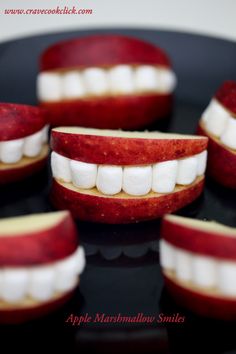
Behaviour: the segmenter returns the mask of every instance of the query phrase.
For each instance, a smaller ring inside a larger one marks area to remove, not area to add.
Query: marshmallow
[[[197,155],[196,156],[198,161],[197,168],[197,176],[205,175],[204,174],[206,169],[207,159],[207,150],[206,150],[202,152]]]
[[[87,189],[95,187],[96,183],[97,171],[97,165],[83,162],[81,162],[74,160],[70,160],[70,168],[71,170],[72,182],[76,187],[81,188]]]
[[[64,74],[62,78],[62,96],[67,99],[70,99],[84,97],[86,94],[85,86],[83,80],[82,75],[77,71],[71,71],[69,72]]]
[[[110,69],[109,74],[110,90],[111,88],[112,93],[116,94],[120,93],[125,94],[131,94],[135,92],[134,77],[133,68],[127,65],[120,65]]]
[[[197,171],[198,161],[197,157],[189,157],[187,158],[186,158],[178,160],[178,165],[177,180],[177,184],[183,185],[187,185],[193,183],[197,175]]]
[[[65,182],[71,182],[72,178],[71,177],[70,164],[70,160],[67,158],[63,156],[56,153],[57,152],[52,152],[51,157],[51,165],[53,177],[59,180],[61,180]]]
[[[14,140],[6,141],[0,143],[0,154],[1,158],[0,159],[3,163],[7,163],[11,164],[12,163],[16,163],[21,160],[21,159],[23,155],[23,151],[24,139],[18,139]]]
[[[55,277],[56,273],[55,272],[55,268],[52,266],[41,266],[30,271],[30,278],[28,292],[30,296],[37,300],[44,301],[48,300],[49,299],[53,296],[54,290]]]
[[[62,82],[61,75],[56,73],[48,72],[43,72],[38,75],[37,80],[37,95],[40,101],[50,102],[51,101],[58,101],[62,99]]]
[[[177,249],[179,250],[176,250],[176,264],[175,269],[177,278],[183,281],[190,281],[192,278],[191,256],[188,252],[181,250]]]
[[[236,118],[230,117],[229,117],[226,124],[225,129],[222,134],[220,138],[221,142],[231,149],[236,149]]]
[[[40,152],[42,148],[43,138],[43,131],[41,130],[31,135],[26,137],[24,141],[23,154],[28,157],[36,157]]]
[[[216,286],[217,280],[216,265],[216,261],[210,258],[210,257],[203,256],[197,255],[199,256],[193,256],[192,259],[192,264],[193,282],[195,285],[203,287],[212,287]]]
[[[98,168],[97,178],[96,183],[97,189],[102,193],[108,195],[112,195],[116,194],[120,192],[122,188],[122,167],[118,166],[112,166],[100,165]]]
[[[83,76],[85,84],[88,94],[99,96],[102,95],[107,94],[109,90],[109,79],[106,70],[99,68],[88,68],[83,71]]]
[[[135,75],[134,77],[136,90],[140,92],[144,92],[157,91],[158,85],[158,76],[156,68],[153,66],[148,65],[144,65],[142,66],[138,66],[135,71]]]
[[[27,270],[25,269],[6,269],[8,270],[3,270],[2,274],[2,278],[1,295],[2,299],[8,302],[17,302],[21,300],[25,297],[29,280],[29,276]]]
[[[227,119],[229,115],[227,111],[224,108],[217,100],[213,99],[212,99],[209,105],[205,111],[204,112],[202,118],[207,130],[218,138],[221,135],[224,130]]]
[[[158,79],[158,88],[161,92],[166,93],[168,93],[173,92],[176,86],[177,82],[176,76],[173,71],[172,71],[168,69],[157,69]]]
[[[225,262],[225,261],[219,264],[218,265],[218,287],[221,292],[225,295],[235,296],[236,294],[236,263],[234,262]]]
[[[55,286],[55,290],[63,292],[68,291],[72,289],[76,286],[78,278],[77,276],[78,274],[78,259],[75,254],[72,254],[72,255],[61,261],[55,266],[56,271]]]
[[[171,245],[167,242],[164,240],[160,240],[160,263],[163,268],[168,270],[172,270],[172,272],[175,268],[176,260],[176,254],[175,247]]]
[[[148,194],[150,192],[152,184],[152,168],[151,166],[147,166],[127,167],[128,166],[124,167],[123,180],[123,190],[128,194],[136,196],[140,196]]]
[[[172,193],[175,188],[176,181],[178,168],[178,163],[177,159],[172,161],[167,161],[158,163],[154,165],[153,166],[153,172],[152,189],[154,192],[161,193]]]

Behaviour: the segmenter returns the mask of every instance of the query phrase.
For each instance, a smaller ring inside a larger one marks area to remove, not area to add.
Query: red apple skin
[[[204,178],[199,178],[198,181],[189,187],[184,187],[179,191],[174,193],[162,195],[158,195],[158,197],[124,198],[103,197],[81,193],[70,190],[55,180],[53,180],[51,195],[51,199],[54,206],[58,209],[69,209],[74,217],[84,221],[113,224],[122,224],[155,219],[163,216],[164,214],[173,212],[189,204],[199,196],[203,190],[204,184]]]
[[[209,317],[224,320],[236,320],[236,299],[223,297],[211,296],[195,291],[186,288],[175,282],[168,277],[164,275],[164,279],[165,285],[167,289],[177,303],[182,306],[201,316]]]
[[[9,103],[0,103],[0,141],[4,141],[17,139],[25,137],[34,133],[42,129],[46,124],[46,118],[44,110],[40,108],[32,106],[24,105]]]
[[[1,233],[0,234],[0,267],[14,266],[15,267],[21,266],[25,267],[30,266],[46,264],[60,260],[68,256],[74,252],[78,246],[77,232],[73,221],[69,213],[59,223],[49,229],[16,236],[7,236]]]
[[[14,182],[19,181],[34,174],[38,172],[45,167],[47,162],[49,149],[47,145],[45,145],[40,156],[41,157],[34,158],[31,160],[33,161],[23,165],[17,164],[17,166],[12,164],[0,164],[1,165],[5,167],[3,168],[0,167],[0,185],[6,184]]]
[[[52,301],[45,302],[33,307],[21,307],[9,309],[0,309],[0,324],[18,324],[22,323],[38,318],[42,317],[56,310],[62,306],[68,301],[70,300],[74,293],[74,290],[63,295]]]
[[[209,256],[214,257],[236,261],[236,239],[233,233],[231,237],[224,234],[225,233],[219,234],[213,233],[211,232],[189,227],[188,225],[179,225],[181,224],[164,218],[162,223],[161,232],[161,237],[171,244],[177,247],[191,252]],[[221,247],[223,243],[224,247]]]
[[[99,66],[111,66],[123,64],[145,64],[158,65],[166,67],[170,67],[170,61],[166,54],[159,48],[147,42],[135,38],[118,35],[96,35],[59,42],[54,45],[49,47],[43,54],[40,61],[40,70],[43,71],[59,69]]]
[[[177,159],[200,153],[207,148],[208,140],[205,136],[200,139],[175,139],[175,138],[163,140],[164,139],[157,139],[127,138],[78,134],[65,133],[54,130],[51,131],[51,146],[52,150],[70,159],[97,164],[128,165],[137,165],[150,164],[163,161]]]
[[[198,130],[198,134],[207,136],[209,139],[208,152],[208,156],[207,173],[219,183],[229,188],[236,189],[236,153],[220,144],[216,139],[208,134],[199,123]]]
[[[147,94],[143,95],[139,94],[139,95],[96,98],[91,98],[49,103],[45,102],[41,103],[41,105],[47,112],[47,118],[52,126],[58,126],[62,125],[73,126],[94,127],[102,129],[108,128],[111,129],[124,129],[129,130],[142,128],[151,124],[157,120],[167,116],[171,113],[173,97],[172,94]]]
[[[223,84],[216,93],[215,97],[223,106],[234,114],[236,114],[236,82],[234,81],[225,81]]]

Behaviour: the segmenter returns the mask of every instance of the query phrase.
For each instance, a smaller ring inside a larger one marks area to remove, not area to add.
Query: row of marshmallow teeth
[[[163,240],[160,240],[160,262],[162,267],[166,270],[173,271],[178,280],[186,282],[190,282],[194,285],[201,288],[214,288],[224,295],[236,296],[236,262],[228,262],[212,257],[198,254],[194,254],[188,251],[178,248]]]
[[[81,71],[71,71],[63,73],[49,72],[43,72],[38,75],[37,82],[37,93],[40,101],[58,101],[65,99],[81,98],[87,96],[94,96],[122,94],[127,94],[151,92],[171,93],[174,89],[176,84],[176,79],[175,75],[171,70],[148,65],[140,66],[134,68],[128,65],[119,65],[108,70],[101,68],[88,68]]]
[[[202,119],[207,131],[208,131],[216,137],[220,139],[223,144],[232,149],[236,149],[236,118],[231,115],[216,99],[212,99],[209,105],[206,109],[203,114]]]
[[[48,138],[48,131],[49,127],[45,126],[44,128],[37,132],[33,134],[23,138],[0,142],[0,161],[7,164],[16,163],[21,160],[22,156],[31,157],[35,157],[40,154],[43,144],[47,142]]]
[[[74,253],[65,259],[52,263],[49,265],[44,265],[35,267],[7,268],[0,270],[0,300],[2,300],[10,303],[14,303],[23,300],[28,296],[38,301],[48,301],[57,293],[63,293],[71,290],[77,285],[78,279],[78,275],[83,271],[85,264],[85,259],[83,247],[78,247]]]
[[[140,196],[148,194],[151,190],[158,193],[170,193],[174,191],[176,184],[187,185],[193,183],[197,176],[203,175],[206,167],[207,152],[206,150],[198,154],[184,159],[161,162],[153,165],[143,166],[124,166],[98,165],[69,159],[52,151],[51,160],[51,164],[53,177],[68,183],[72,182],[75,187],[86,189],[97,187],[98,191],[106,195],[113,195],[118,194],[122,190],[129,195]]]

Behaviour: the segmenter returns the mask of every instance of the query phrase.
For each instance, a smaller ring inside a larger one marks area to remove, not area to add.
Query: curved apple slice
[[[234,280],[236,276],[236,229],[219,224],[215,222],[209,222],[170,215],[166,215],[163,220],[161,232],[160,251],[160,261],[165,279],[166,285],[173,297],[177,302],[193,311],[205,316],[216,317],[224,319],[236,319],[236,288]]]
[[[157,132],[128,132],[113,130],[104,130],[75,127],[60,127],[52,129],[51,136],[51,146],[52,150],[70,159],[92,163],[116,165],[142,165],[183,158],[203,152],[207,148],[208,140],[206,137],[202,137],[187,135],[169,134]]]
[[[79,281],[79,275],[83,270],[85,263],[84,253],[83,249],[79,246],[78,241],[76,227],[68,211],[50,213],[8,218],[0,220],[0,322],[5,323],[20,322],[28,320],[47,313],[57,308],[70,298]]]
[[[17,104],[9,103],[0,103],[0,127],[1,125],[0,134],[0,142],[5,141],[22,138],[31,135],[36,132],[42,129],[46,124],[45,116],[44,111],[37,107],[26,105]]]
[[[168,212],[172,212],[185,206],[197,198],[202,192],[204,184],[204,177],[199,177],[193,184],[186,187],[176,187],[174,193],[164,194],[151,193],[142,197],[132,197],[122,192],[113,197],[104,196],[96,190],[92,190],[86,191],[75,188],[70,184],[65,183],[54,180],[51,195],[52,203],[59,209],[69,209],[74,217],[87,221],[115,224],[124,223],[129,223],[153,219],[157,218]]]
[[[157,64],[163,66],[170,66],[169,60],[166,54],[159,48],[146,42],[135,38],[118,35],[99,35],[95,36],[91,36],[64,41],[55,44],[47,49],[42,56],[40,66],[41,70],[54,70],[58,68],[63,69],[70,67],[105,66],[123,64],[137,64],[141,63],[146,64]]]
[[[48,145],[44,145],[42,149],[40,154],[36,157],[31,158],[27,157],[23,157],[18,163],[12,164],[6,164],[0,163],[0,184],[4,184],[17,181],[25,178],[39,171],[46,165],[48,157],[49,149]]]
[[[167,56],[161,49],[149,43],[133,38],[117,35],[99,35],[60,42],[48,48],[42,55],[40,62],[40,72],[37,83],[39,100],[42,106],[46,108],[52,125],[79,125],[89,127],[121,129],[131,129],[140,128],[153,122],[157,119],[167,116],[172,110],[172,94],[176,83],[176,79]]]

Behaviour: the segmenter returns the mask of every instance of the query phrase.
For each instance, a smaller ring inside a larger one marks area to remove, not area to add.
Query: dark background
[[[112,226],[78,223],[81,242],[85,248],[87,257],[87,267],[81,278],[80,288],[70,303],[56,313],[24,325],[0,327],[0,340],[2,347],[7,346],[7,352],[16,351],[35,351],[63,350],[69,353],[85,353],[89,351],[96,353],[117,353],[122,351],[126,353],[236,353],[236,327],[234,323],[224,323],[196,316],[177,306],[164,290],[158,259],[159,220],[141,224],[122,226]],[[178,79],[173,116],[164,124],[158,125],[154,128],[173,132],[194,133],[200,116],[218,86],[226,79],[236,79],[236,46],[233,42],[207,37],[182,33],[152,30],[114,30],[108,32],[131,35],[147,40],[162,47],[170,55]],[[97,33],[108,33],[107,29],[88,31],[72,32],[38,36],[0,44],[0,101],[36,104],[35,81],[38,68],[38,59],[41,52],[49,45],[59,40]],[[0,188],[0,217],[42,212],[52,210],[48,196],[50,189],[51,178],[49,168],[35,176],[21,182]],[[236,227],[236,193],[221,187],[208,178],[203,196],[179,213],[191,217],[211,219]],[[184,324],[170,324],[166,326],[158,324],[148,325],[91,324],[74,327],[64,321],[72,312],[76,315],[88,313],[92,316],[103,312],[109,315],[135,315],[139,313],[157,316],[161,313],[170,314],[179,313],[187,317]]]

